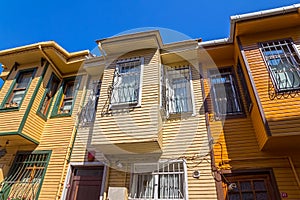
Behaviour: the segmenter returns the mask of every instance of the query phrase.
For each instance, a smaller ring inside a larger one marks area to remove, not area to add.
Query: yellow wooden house
[[[86,94],[83,105],[79,115],[77,134],[62,194],[62,199],[86,198],[89,192],[89,199],[108,199],[113,200],[132,199],[217,199],[215,180],[211,173],[210,154],[203,102],[198,57],[198,44],[200,40],[190,40],[167,44],[163,44],[159,31],[146,31],[98,40],[97,42],[102,56],[90,57],[84,62],[83,69],[87,73]],[[98,175],[92,177],[93,173]],[[90,180],[85,182],[79,180]]]
[[[43,199],[59,199],[59,192],[62,187],[65,174],[64,168],[66,167],[69,157],[72,143],[72,139],[75,135],[75,128],[76,118],[82,94],[81,86],[86,81],[77,73],[89,51],[85,51],[70,53],[65,50],[53,41],[38,43],[31,45],[0,51],[0,62],[3,64],[4,70],[1,74],[1,78],[5,81],[0,94],[0,176],[1,182],[0,199],[20,199],[24,200]]]
[[[206,113],[208,124],[208,129],[214,149],[214,162],[212,167],[217,183],[218,199],[238,200],[243,199],[300,199],[300,130],[300,98],[299,94],[300,84],[300,4],[231,17],[230,37],[225,39],[203,42],[201,44],[202,48],[211,55],[213,63],[204,60],[202,64],[203,78],[203,86],[205,93]]]

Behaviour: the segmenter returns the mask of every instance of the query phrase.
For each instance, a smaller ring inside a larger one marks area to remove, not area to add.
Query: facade
[[[207,100],[207,111],[209,126],[214,145],[214,163],[213,170],[217,172],[219,182],[217,187],[220,199],[300,199],[299,187],[300,185],[299,178],[300,173],[299,158],[299,95],[299,58],[300,42],[299,37],[300,23],[299,4],[282,8],[231,17],[231,34],[229,39],[203,43],[204,47],[212,57],[219,69],[217,72],[208,65],[203,64],[204,87]]]
[[[43,42],[32,45],[1,51],[0,56],[1,63],[5,66],[1,76],[5,81],[0,94],[0,100],[1,104],[0,113],[1,157],[0,161],[1,165],[1,192],[0,199],[58,199],[59,192],[62,187],[65,174],[64,168],[66,167],[69,158],[72,142],[75,132],[75,120],[78,110],[82,93],[80,87],[84,83],[84,79],[75,78],[77,72],[89,51],[84,51],[73,53],[69,53],[54,42]],[[76,86],[76,91],[71,88]]]
[[[54,42],[46,42],[0,51],[0,62],[5,66],[1,76],[5,81],[0,93],[0,174],[1,184],[0,199],[130,199],[134,200],[149,199],[231,199],[300,199],[299,114],[300,66],[300,4],[291,6],[231,17],[230,38],[212,41],[190,40],[164,44],[158,31],[150,31],[117,36],[96,41],[102,55],[94,56],[87,51],[69,53]]]

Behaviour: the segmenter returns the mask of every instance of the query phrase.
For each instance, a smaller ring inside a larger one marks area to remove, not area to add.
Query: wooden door
[[[70,200],[99,200],[101,188],[103,173],[103,166],[99,167],[74,167],[72,173],[72,175],[70,181],[70,186],[67,199]]]

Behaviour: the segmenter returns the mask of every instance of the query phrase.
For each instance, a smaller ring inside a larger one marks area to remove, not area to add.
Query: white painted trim
[[[190,83],[190,90],[191,94],[192,106],[192,112],[193,110],[192,116],[196,116],[196,112],[195,99],[194,91],[193,87],[193,83],[192,78],[193,80],[192,73],[192,69],[190,65],[189,64],[189,69],[190,81],[189,79]]]
[[[100,193],[100,199],[98,200],[103,200],[103,196],[105,188],[105,183],[107,174],[106,174],[108,170],[106,165],[103,164],[105,163],[99,162],[71,162],[69,165],[66,176],[64,183],[63,188],[62,194],[60,199],[63,200],[65,200],[67,196],[68,190],[69,189],[68,184],[70,180],[72,172],[72,166],[104,166],[104,170],[102,176],[102,183]]]
[[[188,190],[188,176],[187,169],[186,160],[183,159],[182,162],[183,160],[184,175],[184,180],[185,178],[184,184],[185,196],[185,200],[188,200],[189,199]]]
[[[65,180],[64,182],[62,194],[60,199],[63,200],[65,200],[68,192],[69,187],[67,187],[68,182],[69,183],[72,171],[71,169],[71,165],[69,164]]]
[[[139,85],[140,89],[139,94],[138,105],[136,106],[141,106],[142,100],[142,95],[143,79],[144,75],[143,77],[144,72],[143,74],[144,70],[144,57],[141,57],[140,60],[141,64],[140,73],[140,87]]]

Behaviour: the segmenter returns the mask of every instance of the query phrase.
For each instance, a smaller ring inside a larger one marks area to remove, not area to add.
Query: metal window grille
[[[240,101],[239,96],[237,92],[234,78],[232,73],[232,69],[230,68],[223,68],[225,69],[215,70],[211,70],[210,72],[210,76],[211,86],[213,91],[214,107],[215,113],[217,118],[221,118],[227,115],[237,114],[238,113],[242,112],[240,104]]]
[[[92,83],[92,87],[90,91],[90,95],[89,96],[86,104],[82,109],[80,113],[79,120],[80,125],[82,126],[89,125],[89,124],[94,122],[97,109],[98,100],[99,98],[101,85],[101,81],[96,81]]]
[[[282,92],[292,90],[300,90],[300,78],[299,57],[291,41],[292,40],[277,40],[279,41],[274,41],[261,43],[261,50],[263,54],[265,60],[273,83],[277,92]]]
[[[37,195],[39,188],[40,190],[42,180],[45,173],[48,162],[50,155],[49,153],[35,153],[19,152],[16,156],[14,163],[8,175],[2,183],[1,186],[0,199],[13,199],[32,200],[37,199]]]
[[[161,163],[157,164],[157,169],[149,173],[145,173],[135,174],[133,179],[134,183],[132,183],[133,188],[132,189],[131,197],[137,199],[143,198],[152,199],[185,199],[184,185],[185,175],[184,171],[183,162],[170,162],[168,163]]]
[[[125,62],[118,62],[116,68],[114,75],[113,88],[112,86],[111,104],[113,105],[124,104],[137,104],[139,100],[140,90],[141,67],[142,64],[141,59],[133,59]]]
[[[167,95],[167,104],[166,104],[168,111],[169,114],[174,114],[178,113],[191,112],[193,111],[192,103],[191,90],[190,79],[191,81],[190,67],[188,66],[179,66],[177,67],[168,67],[166,71],[167,79],[167,87],[166,91]]]

